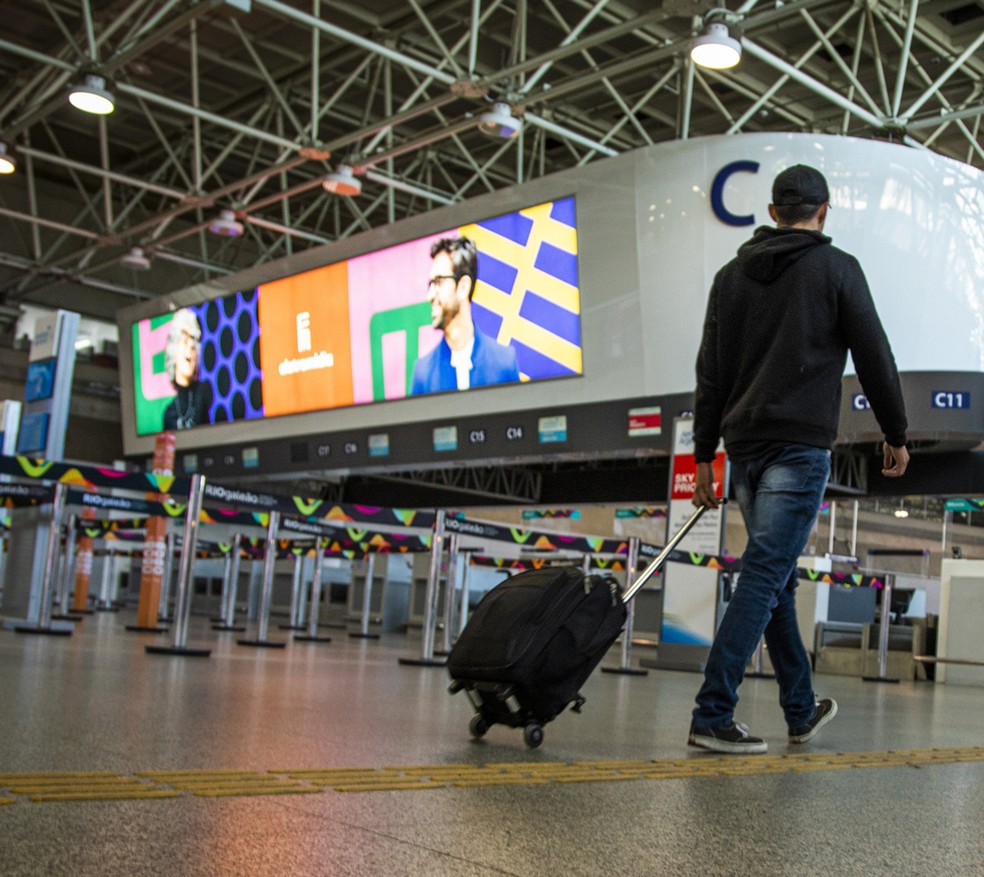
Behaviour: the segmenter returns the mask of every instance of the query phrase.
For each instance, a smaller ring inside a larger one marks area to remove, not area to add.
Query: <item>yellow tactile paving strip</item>
[[[744,756],[716,756],[699,754],[680,760],[620,760],[564,762],[515,762],[484,764],[450,764],[423,766],[363,767],[258,771],[244,770],[177,770],[139,771],[128,775],[114,772],[74,772],[0,773],[0,806],[22,802],[85,801],[194,797],[215,797],[389,791],[649,780],[819,772],[904,766],[919,767],[966,762],[984,762],[984,746],[978,747],[894,750],[885,752],[830,753]]]

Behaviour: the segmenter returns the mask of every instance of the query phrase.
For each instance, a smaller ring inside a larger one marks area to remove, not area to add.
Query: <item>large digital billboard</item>
[[[578,248],[574,197],[566,197],[396,245],[134,323],[132,329],[136,434],[364,404],[419,395],[582,374]]]

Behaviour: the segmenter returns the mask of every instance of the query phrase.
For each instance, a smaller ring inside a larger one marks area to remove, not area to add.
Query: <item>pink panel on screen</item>
[[[456,232],[444,232],[351,259],[348,264],[353,371],[354,403],[372,402],[372,382],[370,336],[370,319],[376,313],[418,303],[426,299],[430,265],[429,247],[437,239],[451,235]],[[384,383],[387,398],[400,398],[405,395],[406,382],[405,349],[404,343],[400,344],[401,355],[394,356],[395,349],[384,340]],[[428,352],[440,339],[439,332],[428,330],[421,334],[420,355]]]
[[[170,328],[169,322],[154,329],[150,329],[150,319],[138,321],[138,337],[140,364],[141,392],[145,400],[151,401],[174,396],[175,390],[166,372],[153,372],[153,357],[165,348]]]
[[[385,372],[384,384],[386,399],[398,398],[405,394],[406,386],[403,374],[406,361],[406,335],[399,333],[390,333],[383,338],[383,360]]]

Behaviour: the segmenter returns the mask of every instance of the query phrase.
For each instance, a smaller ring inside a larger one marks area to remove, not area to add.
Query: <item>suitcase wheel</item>
[[[491,727],[491,723],[481,714],[477,714],[470,719],[469,730],[472,736],[477,739],[483,737]]]
[[[524,741],[529,748],[538,748],[542,743],[544,738],[544,734],[542,726],[535,723],[527,725],[524,729]]]

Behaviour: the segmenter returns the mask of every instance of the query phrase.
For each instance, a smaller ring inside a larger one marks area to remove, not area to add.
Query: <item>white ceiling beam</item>
[[[915,115],[924,104],[939,91],[942,86],[948,81],[953,74],[960,70],[964,62],[975,53],[980,46],[984,45],[984,31],[982,31],[950,65],[944,73],[902,114],[901,118],[908,119]]]
[[[304,12],[292,8],[277,0],[253,0],[256,5],[261,6],[286,18],[294,20],[313,28],[317,28],[341,41],[357,46],[372,54],[388,58],[418,72],[431,76],[447,85],[454,81],[454,77],[412,57],[342,28]]]
[[[848,100],[834,90],[812,78],[795,67],[752,41],[746,37],[741,41],[745,51],[782,73],[788,74],[790,78],[824,98],[834,105],[846,110],[874,129],[881,129],[884,123],[882,119],[867,110]]]

